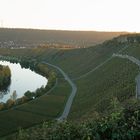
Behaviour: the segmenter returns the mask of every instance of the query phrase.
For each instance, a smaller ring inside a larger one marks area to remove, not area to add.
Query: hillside
[[[105,32],[87,31],[70,31],[52,30],[44,30],[26,29],[16,29],[0,28],[0,47],[18,48],[31,47],[38,47],[38,46],[58,48],[59,47],[74,48],[85,47],[102,43],[103,42],[124,33],[125,32]]]
[[[126,109],[132,106],[139,105],[139,100],[135,100],[136,90],[136,84],[135,79],[139,72],[139,68],[136,64],[129,60],[111,56],[114,54],[130,55],[139,59],[140,53],[139,48],[140,50],[139,42],[136,38],[132,39],[131,35],[126,35],[104,42],[103,44],[93,47],[77,49],[40,48],[26,49],[15,49],[17,50],[0,48],[0,54],[3,55],[13,57],[24,58],[29,60],[34,59],[40,61],[44,61],[57,66],[61,68],[70,78],[74,82],[77,87],[77,92],[72,105],[68,119],[69,122],[75,122],[98,119],[103,116],[109,115],[112,111],[112,100],[117,99],[121,107]],[[18,126],[25,128],[39,123],[45,121],[54,119],[62,114],[66,102],[70,94],[71,88],[68,82],[58,70],[49,66],[50,68],[55,70],[57,74],[58,78],[57,84],[53,90],[47,95],[31,102],[31,103],[20,106],[16,109],[10,110],[6,112],[0,112],[0,119],[3,126],[0,126],[0,134],[1,136],[11,132],[17,130]],[[13,120],[12,122],[8,122],[9,118]],[[131,38],[131,42],[129,41],[128,36]],[[28,118],[22,117],[26,115]],[[140,37],[140,35],[137,35],[139,39]],[[34,107],[39,109],[33,109]]]

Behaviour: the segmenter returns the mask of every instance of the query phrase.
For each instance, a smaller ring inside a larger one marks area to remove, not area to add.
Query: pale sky
[[[0,26],[6,27],[23,28],[29,28],[50,29],[73,30],[85,30],[108,31],[125,31],[140,32],[140,0],[0,0]]]

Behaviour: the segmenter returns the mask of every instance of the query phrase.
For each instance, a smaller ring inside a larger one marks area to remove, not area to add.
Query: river
[[[25,92],[29,90],[29,91],[34,92],[32,91],[36,91],[36,89],[46,85],[48,81],[46,78],[32,70],[28,68],[29,69],[25,68],[22,68],[20,64],[18,63],[11,63],[7,61],[0,61],[1,66],[2,65],[6,65],[9,66],[9,67],[11,71],[11,82],[9,86],[6,90],[0,91],[0,102],[4,102],[5,103],[9,98],[10,100],[10,98],[14,91],[16,91],[17,98],[19,98],[23,96]]]

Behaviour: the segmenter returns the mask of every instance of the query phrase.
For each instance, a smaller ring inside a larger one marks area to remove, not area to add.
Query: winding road
[[[140,69],[140,60],[139,60],[132,56],[127,55],[115,54],[115,53],[111,56],[116,57],[118,57],[128,59],[134,63],[139,66]],[[135,81],[136,79],[136,98],[139,99],[140,99],[140,75],[139,73],[137,77],[136,75]]]
[[[70,85],[72,89],[71,93],[67,101],[63,112],[61,116],[56,119],[56,120],[61,121],[65,120],[67,118],[71,108],[73,101],[73,100],[75,96],[77,91],[77,87],[74,83],[63,70],[59,67],[55,65],[45,62],[43,62],[43,63],[55,68],[55,69],[59,70],[62,75],[63,75],[65,79]],[[140,60],[139,60],[132,56],[117,54],[114,53],[112,56],[102,63],[96,67],[92,70],[85,74],[73,80],[75,80],[80,79],[88,75],[99,68],[110,60],[114,57],[118,57],[128,59],[140,67]],[[136,98],[140,99],[140,73],[136,78]]]
[[[76,86],[73,82],[63,70],[59,67],[55,65],[45,62],[43,62],[43,63],[55,68],[55,69],[59,70],[64,77],[65,79],[70,85],[72,89],[71,93],[66,103],[64,110],[62,114],[59,118],[57,118],[58,121],[62,121],[66,119],[70,111],[72,103],[73,103],[73,100],[75,96],[77,91],[77,87]]]

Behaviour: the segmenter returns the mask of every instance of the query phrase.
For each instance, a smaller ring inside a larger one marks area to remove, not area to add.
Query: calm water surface
[[[8,88],[8,89],[4,91],[0,91],[0,102],[6,102],[9,98],[10,100],[10,96],[14,93],[12,92],[16,91],[17,97],[18,98],[23,96],[25,92],[29,90],[30,91],[36,91],[36,89],[46,85],[48,81],[46,78],[41,75],[40,75],[35,72],[31,70],[26,68],[22,68],[20,64],[19,63],[15,64],[17,63],[12,63],[5,61],[0,61],[0,64],[3,65],[8,65],[11,71],[11,83]]]

